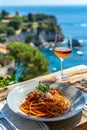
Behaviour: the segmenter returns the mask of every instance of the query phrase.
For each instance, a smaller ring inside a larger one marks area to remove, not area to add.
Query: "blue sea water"
[[[10,13],[13,14],[15,14],[16,10],[18,10],[20,14],[21,15],[25,15],[29,13],[43,13],[53,15],[56,17],[57,21],[60,26],[65,37],[70,36],[72,37],[70,38],[74,38],[80,41],[82,46],[81,50],[83,53],[83,55],[78,55],[77,53],[78,49],[73,49],[73,53],[68,57],[64,60],[64,68],[67,68],[78,65],[83,64],[87,65],[87,6],[17,6],[3,7],[4,6],[0,7],[0,11],[4,9]],[[60,62],[59,58],[58,58],[54,55],[53,50],[50,49],[52,48],[42,48],[41,51],[45,56],[48,59],[49,63],[49,70],[50,72],[54,72],[60,70]]]

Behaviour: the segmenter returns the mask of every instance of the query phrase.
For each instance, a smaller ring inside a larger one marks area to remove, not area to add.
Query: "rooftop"
[[[5,55],[9,53],[9,49],[8,51],[5,44],[1,44],[0,42],[0,53],[1,53]]]

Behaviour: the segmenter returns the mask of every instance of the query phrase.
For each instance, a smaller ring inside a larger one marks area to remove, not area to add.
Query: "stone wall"
[[[13,60],[14,61],[10,61],[10,63],[2,67],[0,67],[0,76],[4,76],[8,74],[8,69],[13,68],[15,68],[15,61]]]

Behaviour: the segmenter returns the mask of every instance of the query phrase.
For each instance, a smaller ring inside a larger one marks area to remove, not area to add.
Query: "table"
[[[50,128],[50,130],[86,130],[87,126],[87,111],[84,110],[77,115],[73,117],[62,121],[52,122],[45,122]],[[79,66],[74,67],[64,70],[64,73],[68,75],[70,77],[68,83],[75,86],[76,87],[80,89],[82,90],[80,91],[87,92],[87,66],[83,65],[81,65]],[[61,72],[54,72],[56,73],[48,74],[48,75],[35,78],[21,83],[18,83],[19,85],[24,84],[27,82],[30,82],[32,80],[41,80],[43,82],[60,82],[58,81],[59,80],[55,81],[55,78],[54,78],[56,74],[58,74]],[[16,88],[16,84],[12,85],[7,88],[10,88],[6,90],[5,93],[7,92],[7,93],[13,89],[15,86]]]
[[[77,115],[73,117],[66,120],[61,121],[57,122],[46,123],[50,128],[52,130],[86,130],[87,128],[87,111],[82,110],[84,111],[81,112]],[[81,65],[79,66],[73,67],[64,71],[64,73],[68,75],[70,78],[69,80],[69,84],[73,85],[79,89],[84,92],[87,92],[87,66]],[[56,73],[51,76],[53,76],[60,73],[61,72],[56,72]],[[44,80],[43,78],[45,77],[42,77],[42,80]]]

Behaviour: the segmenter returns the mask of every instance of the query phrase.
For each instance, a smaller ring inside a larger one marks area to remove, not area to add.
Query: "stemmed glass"
[[[65,58],[69,56],[72,52],[72,46],[71,37],[68,39],[66,43],[57,43],[57,39],[58,41],[57,36],[56,34],[55,40],[55,44],[57,44],[56,48],[55,46],[54,49],[54,54],[58,57],[60,58],[61,64],[61,74],[56,76],[56,79],[63,81],[66,81],[70,78],[64,74],[63,71],[63,62]]]

